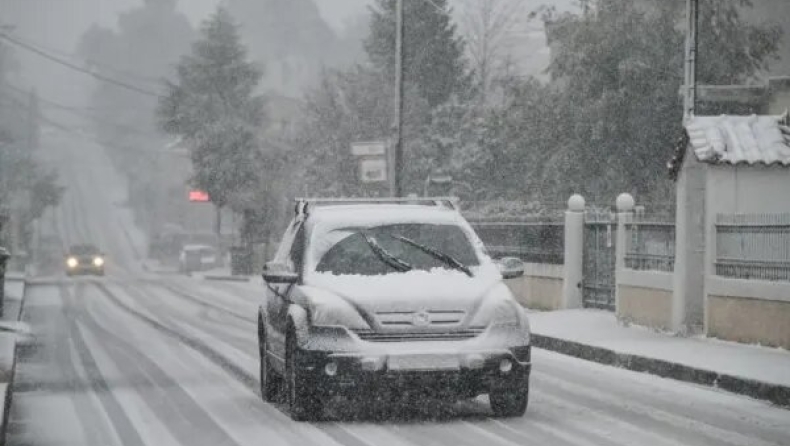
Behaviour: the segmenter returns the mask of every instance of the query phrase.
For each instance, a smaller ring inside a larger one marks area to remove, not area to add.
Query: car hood
[[[461,312],[471,315],[491,289],[502,282],[502,278],[495,266],[487,265],[473,268],[474,276],[470,277],[459,271],[438,268],[431,271],[411,271],[404,273],[396,273],[380,276],[338,275],[323,273],[315,273],[306,278],[305,283],[308,293],[310,288],[316,288],[330,292],[349,303],[367,316],[378,314],[410,313],[419,311],[438,312]]]

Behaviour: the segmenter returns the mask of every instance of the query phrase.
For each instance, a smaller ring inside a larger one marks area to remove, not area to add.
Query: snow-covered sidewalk
[[[0,400],[3,404],[0,408],[0,432],[4,433],[7,422],[7,415],[6,410],[10,404],[10,391],[13,381],[16,364],[16,345],[20,336],[29,336],[29,330],[26,325],[19,322],[21,317],[22,305],[25,289],[25,275],[10,272],[5,276],[4,289],[3,316],[0,320]]]
[[[618,323],[613,313],[603,311],[583,309],[546,312],[531,312],[529,316],[536,347],[557,351],[586,359],[690,382],[708,385],[790,406],[790,352],[782,349],[741,344],[702,337],[681,337],[636,326],[624,326]]]

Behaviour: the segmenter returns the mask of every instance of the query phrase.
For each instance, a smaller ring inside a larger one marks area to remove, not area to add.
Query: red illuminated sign
[[[191,190],[189,193],[189,201],[192,202],[209,202],[210,200],[208,193],[198,190]]]

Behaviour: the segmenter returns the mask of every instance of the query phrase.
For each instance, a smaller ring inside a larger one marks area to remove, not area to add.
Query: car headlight
[[[93,260],[93,265],[97,267],[102,267],[104,264],[104,259],[101,257],[95,257]]]
[[[340,326],[352,330],[366,330],[371,328],[358,311],[349,304],[340,300],[327,300],[319,302],[314,302],[311,308],[312,325],[317,326]]]
[[[472,321],[472,326],[478,327],[497,326],[521,326],[521,307],[510,297],[497,293],[493,293],[486,297]]]
[[[69,268],[73,268],[77,267],[79,263],[77,259],[73,257],[69,257],[66,261],[66,263]]]

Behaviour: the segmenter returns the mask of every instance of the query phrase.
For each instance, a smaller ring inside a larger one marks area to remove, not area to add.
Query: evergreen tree
[[[200,39],[194,43],[191,54],[183,56],[177,67],[177,81],[167,83],[167,95],[160,101],[158,113],[160,125],[167,133],[183,137],[191,147],[194,172],[194,185],[209,193],[213,202],[219,206],[234,205],[233,200],[259,184],[260,178],[261,156],[258,146],[257,137],[263,117],[263,99],[254,93],[262,76],[261,69],[247,60],[247,52],[240,40],[237,26],[226,9],[220,7],[202,26]]]
[[[471,82],[466,70],[464,55],[464,45],[451,18],[451,12],[446,0],[437,0],[425,1],[403,1],[404,19],[403,53],[404,57],[404,82],[415,87],[432,108],[439,106],[455,95],[467,95]],[[377,0],[376,6],[371,9],[372,15],[370,35],[365,43],[367,53],[374,66],[385,73],[390,79],[394,79],[395,68],[396,8],[396,0]]]

